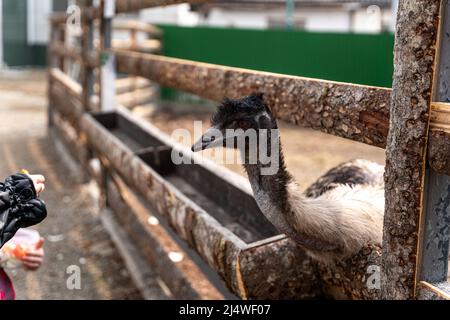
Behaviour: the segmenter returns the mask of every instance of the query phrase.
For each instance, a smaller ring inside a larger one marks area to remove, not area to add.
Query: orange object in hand
[[[15,258],[19,260],[23,259],[26,256],[27,252],[24,246],[11,243],[12,244],[6,244],[3,249],[4,252],[9,256],[13,258]]]

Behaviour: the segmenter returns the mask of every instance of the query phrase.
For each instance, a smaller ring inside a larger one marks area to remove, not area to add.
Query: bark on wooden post
[[[399,4],[395,46],[393,91],[390,112],[390,127],[386,152],[386,201],[382,258],[382,297],[388,299],[406,299],[415,297],[416,271],[418,256],[418,243],[423,203],[426,152],[435,57],[435,48],[439,24],[440,0],[400,0]]]
[[[226,97],[231,98],[238,98],[256,91],[264,92],[264,97],[277,118],[338,136],[380,147],[385,147],[388,130],[389,112],[388,107],[390,99],[391,89],[366,86],[270,73],[198,62],[155,55],[119,50],[113,50],[116,58],[117,71],[147,78],[164,86],[195,94],[208,99],[220,101]]]

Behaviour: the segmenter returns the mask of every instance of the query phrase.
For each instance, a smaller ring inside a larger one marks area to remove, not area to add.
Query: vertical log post
[[[49,71],[53,68],[64,65],[64,57],[57,57],[51,50],[47,50],[47,67],[48,65],[47,74],[47,79],[48,83],[47,90],[48,104],[49,102],[47,113],[48,121],[48,125],[50,128],[53,124],[52,120],[53,118],[52,111],[53,113],[52,106],[52,101],[50,92],[51,92],[53,85],[53,81]],[[62,38],[65,33],[65,29],[60,28],[60,26],[56,23],[50,22],[50,47],[52,43],[56,42],[61,38]]]
[[[82,52],[82,62],[81,66],[82,70],[82,103],[83,107],[86,112],[93,111],[92,108],[91,97],[93,96],[94,92],[95,81],[94,66],[88,63],[90,57],[94,49],[94,17],[87,13],[93,8],[93,0],[82,0],[81,3],[82,15],[81,19],[82,25],[81,48]],[[79,130],[78,134],[78,138],[81,144],[86,151],[80,160],[82,171],[82,181],[87,183],[90,179],[89,170],[89,161],[92,157],[92,152],[89,148],[86,138],[83,132]]]
[[[418,244],[424,203],[425,170],[428,132],[433,79],[441,0],[400,0],[399,3],[394,54],[394,66],[393,89],[390,110],[390,127],[386,152],[386,169],[385,173],[386,189],[385,193],[386,197],[382,259],[382,299],[410,299],[415,297],[416,281],[416,274],[419,258]]]
[[[66,43],[66,29],[65,24],[63,28],[63,26],[58,25],[58,27],[57,29],[59,33],[59,39],[60,43]],[[65,57],[62,55],[61,54],[59,61],[59,67],[64,73],[65,69]]]
[[[100,41],[101,45],[101,59],[100,82],[100,107],[102,111],[114,110],[115,106],[115,93],[115,62],[114,55],[109,51],[112,46],[112,22],[115,12],[115,0],[102,0],[101,5],[102,10],[101,27],[101,37]]]
[[[439,283],[447,280],[448,274],[448,268],[450,225],[450,177],[446,175],[440,174],[428,168],[426,172],[426,193],[425,204],[423,238],[421,242],[422,250],[420,269],[420,280],[432,283]],[[436,62],[435,80],[433,98],[434,102],[450,102],[450,90],[448,83],[450,76],[450,2],[447,0],[443,2],[441,10],[441,18],[438,47],[437,45],[439,61]]]

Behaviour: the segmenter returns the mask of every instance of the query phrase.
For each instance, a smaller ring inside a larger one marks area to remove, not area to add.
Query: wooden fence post
[[[87,62],[93,51],[94,47],[94,21],[92,17],[87,16],[82,16],[82,26],[81,51],[83,59],[81,67],[83,71],[82,76],[82,81],[83,95],[82,99],[83,105],[86,111],[91,111],[91,98],[94,92],[95,79],[94,70],[93,66],[89,65]],[[84,6],[83,9],[92,8],[93,2],[92,0],[86,0],[83,2]],[[85,15],[86,11],[87,10],[83,10],[83,15]]]
[[[390,111],[390,127],[386,152],[386,169],[385,173],[386,187],[386,200],[382,257],[382,299],[410,299],[415,297],[419,256],[418,246],[423,219],[425,175],[427,144],[436,52],[435,48],[438,36],[439,18],[441,0],[400,0],[399,3],[394,54],[394,77]]]

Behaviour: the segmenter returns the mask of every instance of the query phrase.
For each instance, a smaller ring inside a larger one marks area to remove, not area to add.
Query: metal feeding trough
[[[188,149],[176,143],[169,137],[150,124],[131,115],[127,110],[120,109],[114,112],[82,116],[82,127],[91,146],[126,183],[134,191],[151,204],[179,236],[207,262],[221,277],[232,292],[243,298],[256,299],[302,299],[315,298],[321,294],[316,263],[307,257],[305,253],[283,235],[278,235],[274,228],[261,213],[252,195],[247,180],[208,161],[197,164],[185,164],[175,165],[171,159],[172,152],[176,152],[191,160],[196,156]]]

